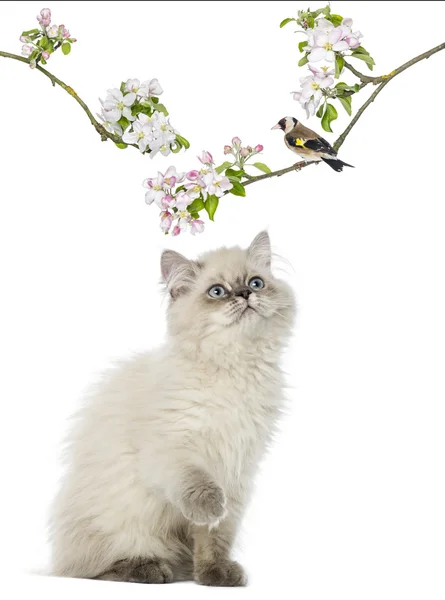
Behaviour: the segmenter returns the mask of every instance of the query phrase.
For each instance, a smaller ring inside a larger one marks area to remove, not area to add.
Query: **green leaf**
[[[280,24],[280,28],[284,27],[287,24],[292,21],[296,21],[295,20],[294,18],[287,18],[283,20]]]
[[[315,20],[313,16],[312,15],[308,15],[306,19],[307,24],[310,29],[313,29],[315,24]]]
[[[375,64],[375,63],[374,59],[367,54],[363,54],[356,51],[354,51],[351,55],[351,57],[357,58],[364,61],[368,66],[368,68],[372,71]]]
[[[301,41],[298,45],[299,51],[302,52],[303,52],[303,50],[308,44],[308,42],[306,41]]]
[[[42,57],[40,61],[42,65],[46,65],[47,63],[47,61]]]
[[[68,42],[64,42],[61,47],[62,51],[64,55],[68,55],[71,51],[71,44]]]
[[[125,129],[127,129],[130,123],[130,122],[126,117],[122,116],[117,122],[122,128],[125,132]]]
[[[217,209],[219,202],[219,198],[214,195],[210,195],[207,199],[204,204],[205,204],[205,209],[207,212],[211,221],[215,220],[214,219],[214,215]]]
[[[40,33],[40,30],[35,28],[36,29],[27,30],[29,31],[24,31],[22,32],[22,36],[28,36],[32,34],[36,34]]]
[[[166,116],[170,115],[169,114],[165,106],[166,105],[160,104],[162,103],[157,103],[155,106],[155,110],[159,112],[161,112]]]
[[[126,82],[121,82],[120,88],[119,88],[122,94],[123,93],[125,92],[125,88]]]
[[[246,192],[244,187],[241,183],[237,182],[231,182],[233,183],[233,187],[228,191],[233,194],[237,196],[246,196]]]
[[[352,97],[350,96],[346,96],[348,97],[340,97],[338,98],[349,116],[351,116],[352,112],[352,108],[351,105],[352,101]]]
[[[271,173],[271,169],[265,164],[260,162],[256,162],[252,165],[261,171],[265,173]]]
[[[354,51],[359,52],[357,53],[369,55],[369,52],[362,46],[360,46],[356,48],[355,47]]]
[[[122,149],[126,149],[128,146],[128,144],[122,142],[120,143],[116,143],[114,144],[118,147],[116,148]]]
[[[330,125],[333,120],[337,119],[338,115],[336,108],[332,105],[328,103],[326,106],[326,110],[322,119],[321,123],[324,130],[328,132],[332,132],[331,126]]]
[[[230,162],[226,161],[223,163],[214,170],[218,173],[216,174],[220,174],[228,168],[232,166],[232,163]]]
[[[199,215],[200,216],[198,212],[191,212],[189,211],[193,219],[199,219]]]
[[[345,60],[344,59],[342,55],[336,54],[335,61],[335,78],[338,79],[344,67]]]
[[[322,118],[325,106],[325,104],[321,104],[316,114],[316,115],[318,118]]]
[[[228,168],[225,173],[225,177],[226,175],[232,182],[232,179],[239,181],[244,174],[244,170],[238,170],[230,168]]]
[[[328,21],[329,21],[336,27],[342,24],[343,17],[337,14],[330,14],[325,17]]]
[[[355,92],[359,91],[360,87],[358,83],[352,86],[343,82],[340,82],[335,85],[336,90],[337,89],[343,91],[351,91]]]
[[[187,208],[187,210],[191,213],[195,212],[197,213],[203,209],[205,208],[205,203],[201,197],[197,197]]]
[[[42,37],[36,44],[44,50],[46,50],[48,46],[48,38],[44,37]]]
[[[309,62],[306,54],[303,58],[302,57],[298,63],[298,66],[303,66]]]
[[[158,104],[159,102],[159,98],[155,96],[152,96],[151,99],[154,104]]]
[[[326,7],[317,9],[315,12],[316,17],[317,16],[321,14],[328,15],[330,14],[330,7],[328,4]]]
[[[181,145],[182,146],[187,149],[190,147],[190,144],[188,140],[182,136],[178,134],[176,134],[176,139]]]

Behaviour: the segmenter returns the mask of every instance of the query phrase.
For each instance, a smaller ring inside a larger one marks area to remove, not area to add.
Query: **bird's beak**
[[[279,123],[276,124],[276,125],[271,128],[271,130],[280,129],[281,129],[281,127]]]

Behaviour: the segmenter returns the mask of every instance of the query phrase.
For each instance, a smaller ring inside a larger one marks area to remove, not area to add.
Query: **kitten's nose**
[[[246,287],[238,290],[235,292],[235,296],[241,296],[245,299],[247,300],[251,294],[252,292],[252,290],[251,289]]]

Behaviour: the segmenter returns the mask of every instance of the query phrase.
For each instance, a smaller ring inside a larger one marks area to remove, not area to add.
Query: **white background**
[[[254,599],[264,593],[301,599],[443,599],[445,592],[444,378],[445,346],[445,203],[443,183],[443,108],[445,51],[419,64],[392,81],[361,119],[342,148],[339,156],[357,167],[337,174],[324,164],[251,186],[245,199],[230,195],[222,200],[216,221],[199,237],[164,238],[158,227],[158,208],[145,206],[142,179],[174,164],[186,171],[197,166],[196,155],[205,147],[222,163],[222,146],[237,134],[248,144],[265,144],[263,160],[276,170],[295,161],[272,126],[284,115],[306,118],[289,93],[298,87],[297,37],[291,24],[280,31],[279,22],[307,5],[299,2],[51,2],[54,23],[64,22],[78,40],[70,56],[53,55],[47,68],[71,85],[95,112],[107,89],[130,77],[159,78],[174,126],[193,143],[187,154],[151,160],[131,148],[120,152],[111,142],[103,143],[71,96],[23,64],[0,58],[1,155],[0,204],[1,308],[1,550],[2,586],[15,585],[7,598],[27,592],[34,597],[182,597],[245,594]],[[159,293],[159,252],[168,246],[190,255],[225,244],[247,245],[257,232],[268,227],[275,250],[291,262],[287,275],[298,294],[299,315],[294,341],[286,359],[290,385],[291,411],[259,477],[257,491],[245,522],[240,558],[250,574],[251,586],[244,591],[203,589],[191,584],[155,587],[46,578],[28,574],[46,565],[45,518],[59,478],[58,449],[68,418],[85,386],[111,360],[163,341],[165,308]],[[353,18],[377,64],[376,74],[385,74],[417,54],[443,42],[443,2],[333,2],[333,11]],[[0,3],[0,49],[20,54],[20,31],[34,27],[41,2]],[[332,142],[349,121],[339,105],[340,118],[327,138]],[[368,94],[353,98],[355,110]],[[315,117],[309,125],[321,129]]]

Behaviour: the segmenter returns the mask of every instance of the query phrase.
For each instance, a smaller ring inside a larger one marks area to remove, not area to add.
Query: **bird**
[[[355,167],[337,158],[337,152],[329,143],[329,142],[310,129],[301,124],[296,118],[287,116],[281,119],[272,129],[281,129],[284,133],[284,140],[287,147],[301,157],[307,162],[314,162],[323,161],[336,171],[341,172],[344,166]]]

